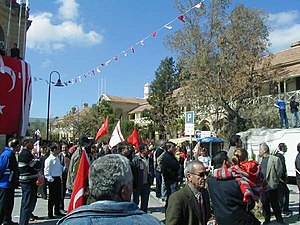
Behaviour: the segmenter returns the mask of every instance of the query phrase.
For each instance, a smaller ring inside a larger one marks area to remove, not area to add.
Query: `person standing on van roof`
[[[282,130],[283,126],[283,121],[285,121],[285,126],[287,130],[289,128],[288,119],[286,113],[286,103],[282,94],[279,98],[274,105],[275,107],[279,109],[280,119],[280,126]]]
[[[290,108],[292,115],[291,120],[293,129],[294,128],[295,128],[299,127],[299,123],[298,110],[299,103],[296,101],[295,100],[295,96],[292,96],[290,103]]]

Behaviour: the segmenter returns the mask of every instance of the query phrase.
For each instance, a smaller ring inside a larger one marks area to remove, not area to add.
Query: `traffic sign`
[[[201,139],[201,131],[200,130],[196,130],[195,133],[195,137],[197,141]]]
[[[194,111],[188,111],[186,112],[185,113],[185,124],[194,124]]]
[[[187,111],[189,112],[185,112],[185,135],[194,135],[194,111]]]

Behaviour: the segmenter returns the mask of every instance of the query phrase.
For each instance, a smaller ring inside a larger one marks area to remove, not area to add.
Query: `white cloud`
[[[35,14],[30,14],[30,20],[33,21],[28,31],[27,47],[44,53],[51,53],[55,51],[60,51],[64,50],[67,46],[79,46],[86,47],[101,43],[103,39],[103,36],[95,31],[91,30],[89,31],[85,31],[84,24],[77,23],[75,19],[77,18],[79,5],[77,4],[75,0],[58,0],[57,2],[63,4],[59,9],[59,18],[64,20],[58,23],[54,23],[53,20],[58,18],[54,18],[53,14],[49,12],[43,12]]]
[[[58,11],[59,11],[59,16],[64,19],[69,20],[75,20],[78,16],[79,4],[75,1],[77,0],[57,0],[57,3],[62,4]]]
[[[44,68],[51,67],[49,66],[53,65],[52,61],[49,59],[44,59],[41,63],[41,67]]]
[[[292,43],[292,42],[300,40],[300,15],[299,11],[295,10],[291,11],[285,12],[281,12],[276,14],[270,14],[269,21],[272,29],[270,33],[270,40],[272,44],[271,49],[272,52],[276,52],[289,48]]]
[[[292,10],[294,11],[282,12],[275,14],[270,14],[269,20],[271,24],[275,27],[279,27],[288,26],[294,23],[299,17],[299,12],[296,10]]]

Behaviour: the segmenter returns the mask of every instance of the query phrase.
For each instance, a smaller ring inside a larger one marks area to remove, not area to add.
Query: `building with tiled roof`
[[[291,97],[291,96],[295,95],[298,100],[300,99],[300,41],[297,41],[292,44],[290,48],[280,52],[272,54],[271,65],[276,68],[282,69],[280,81],[274,82],[275,86],[270,85],[266,85],[266,88],[262,92],[263,98],[268,99],[268,101],[274,101],[274,98],[277,98],[277,94],[284,93],[288,101]]]
[[[139,106],[147,104],[147,100],[143,98],[126,97],[122,96],[114,96],[106,94],[102,94],[99,99],[99,103],[102,99],[103,100],[107,101],[112,108],[113,110],[114,116],[116,120],[123,119],[121,120],[126,120],[130,119],[128,117],[129,112],[139,107]]]

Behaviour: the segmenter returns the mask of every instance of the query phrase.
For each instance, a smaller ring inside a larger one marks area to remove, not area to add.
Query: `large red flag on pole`
[[[139,149],[139,145],[140,143],[139,139],[138,130],[135,126],[134,129],[131,135],[127,138],[127,142],[135,146],[137,150]]]
[[[108,132],[108,117],[107,117],[104,122],[99,129],[95,137],[95,141],[99,138],[104,135]]]
[[[74,187],[72,192],[70,201],[67,213],[68,214],[73,210],[79,207],[80,206],[85,204],[85,193],[88,183],[88,177],[90,166],[90,164],[87,156],[85,150],[82,150],[81,158],[80,161],[76,177],[74,183]]]

